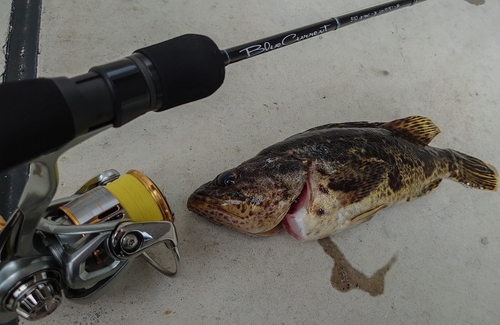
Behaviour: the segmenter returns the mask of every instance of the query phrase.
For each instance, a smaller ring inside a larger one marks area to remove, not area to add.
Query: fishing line
[[[120,203],[120,204],[127,213],[129,218],[136,222],[149,221],[156,221],[165,220],[172,221],[172,217],[166,201],[156,185],[145,175],[135,170],[131,170],[127,174],[104,186]]]

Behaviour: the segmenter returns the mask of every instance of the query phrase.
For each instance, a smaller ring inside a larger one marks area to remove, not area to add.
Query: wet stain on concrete
[[[344,255],[333,241],[329,237],[318,240],[318,241],[327,255],[333,258],[334,262],[334,266],[332,270],[331,283],[334,288],[342,292],[346,292],[356,288],[365,291],[371,295],[375,296],[383,294],[385,285],[385,276],[386,274],[396,261],[396,256],[395,254],[386,265],[377,271],[370,278],[352,266],[346,259]]]
[[[476,5],[476,6],[485,4],[485,0],[466,0],[467,2],[471,4]]]

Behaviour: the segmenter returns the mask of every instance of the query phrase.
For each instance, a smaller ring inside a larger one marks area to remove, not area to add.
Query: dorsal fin
[[[357,122],[349,122],[333,123],[319,126],[309,129],[305,132],[315,131],[320,130],[338,128],[375,128],[383,126],[385,124],[382,122],[374,122],[361,121]]]
[[[398,136],[408,141],[418,144],[423,145],[427,145],[431,142],[434,137],[440,133],[440,130],[429,118],[420,116],[412,116],[396,120],[382,124],[381,127],[393,132]]]

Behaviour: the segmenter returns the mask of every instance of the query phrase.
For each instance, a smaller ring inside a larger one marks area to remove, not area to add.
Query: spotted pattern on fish
[[[450,149],[439,149],[427,145],[441,131],[427,117],[413,116],[389,122],[354,122],[323,125],[295,135],[263,150],[258,154],[237,167],[222,173],[211,182],[204,184],[188,198],[188,209],[216,223],[251,235],[268,235],[276,232],[281,224],[291,234],[299,240],[308,240],[322,238],[370,219],[379,210],[399,202],[409,201],[432,192],[440,183],[442,179],[447,177],[471,187],[492,190],[497,188],[497,174],[494,168],[478,159]]]

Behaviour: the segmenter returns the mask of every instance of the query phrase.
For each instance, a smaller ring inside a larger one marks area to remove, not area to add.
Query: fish
[[[496,190],[498,186],[497,170],[481,160],[455,150],[432,147],[428,145],[441,131],[428,117],[410,116],[388,122],[349,122],[329,124],[316,127],[290,137],[264,149],[255,156],[236,167],[220,173],[215,179],[202,185],[188,197],[187,209],[215,223],[254,236],[268,236],[277,233],[282,228],[300,242],[324,238],[356,225],[369,221],[376,212],[395,204],[416,199],[434,191],[445,177],[471,188],[487,190]]]

